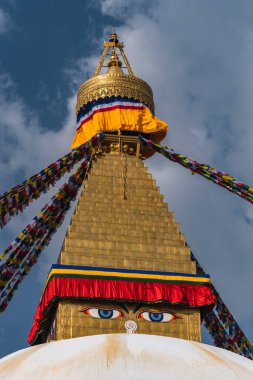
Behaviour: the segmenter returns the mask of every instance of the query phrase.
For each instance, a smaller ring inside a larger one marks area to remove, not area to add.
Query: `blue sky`
[[[0,0],[0,170],[1,174],[0,193],[38,171],[68,152],[74,131],[75,117],[75,94],[80,84],[92,74],[102,50],[102,42],[115,27],[121,40],[125,42],[127,55],[135,73],[151,85],[154,92],[157,116],[168,122],[170,129],[164,143],[170,145],[177,151],[228,172],[248,184],[253,185],[252,170],[253,148],[253,82],[253,3],[249,0],[192,0],[144,1],[98,0],[94,1],[40,0]],[[215,285],[248,337],[253,340],[252,324],[253,312],[252,299],[253,247],[253,207],[232,194],[156,155],[146,163],[161,189],[196,256],[212,278]],[[27,336],[48,270],[57,259],[70,215],[66,222],[54,237],[52,244],[41,256],[40,260],[15,295],[6,312],[0,315],[0,357],[27,346]],[[49,197],[44,197],[16,218],[0,232],[0,248],[4,249],[8,244],[43,205]]]

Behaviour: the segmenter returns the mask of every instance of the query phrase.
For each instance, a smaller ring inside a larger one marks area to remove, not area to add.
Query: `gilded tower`
[[[77,99],[77,130],[72,145],[72,149],[87,141],[101,130],[105,135],[92,155],[92,165],[85,185],[82,190],[64,240],[57,264],[52,267],[37,311],[29,338],[31,344],[97,334],[130,332],[177,337],[188,340],[201,341],[201,319],[206,307],[214,303],[214,297],[208,285],[209,276],[197,274],[196,263],[191,259],[190,248],[186,244],[178,224],[143,161],[152,155],[153,151],[140,143],[139,134],[150,137],[157,142],[166,137],[167,125],[154,116],[154,106],[152,90],[148,84],[135,76],[124,52],[124,45],[118,41],[117,35],[113,31],[108,42],[104,42],[104,50],[93,77],[80,86]],[[104,74],[100,74],[109,53],[110,57],[106,65],[108,71]]]

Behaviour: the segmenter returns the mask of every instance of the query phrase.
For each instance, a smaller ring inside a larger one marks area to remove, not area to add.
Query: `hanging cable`
[[[50,203],[46,204],[41,210],[18,236],[0,256],[4,261],[0,268],[0,312],[5,310],[18,286],[29,272],[31,268],[37,261],[39,256],[43,249],[49,245],[53,235],[61,225],[70,206],[77,196],[79,189],[87,175],[91,165],[90,155],[84,160],[69,179],[52,198]]]
[[[92,139],[78,148],[70,152],[38,173],[34,175],[20,184],[7,191],[2,195],[0,195],[0,227],[3,228],[10,220],[14,216],[20,213],[36,199],[40,197],[42,193],[46,193],[59,179],[61,179],[66,172],[70,172],[74,165],[84,158],[98,143],[104,136],[103,132],[95,135]]]
[[[253,203],[253,188],[237,180],[233,177],[226,173],[219,171],[212,167],[206,164],[201,164],[189,157],[184,156],[180,154],[174,152],[172,148],[163,146],[151,140],[146,139],[142,136],[139,136],[141,142],[145,145],[153,148],[153,149],[172,161],[178,163],[182,166],[190,170],[193,174],[197,173],[202,176],[211,181],[237,195],[251,203]]]
[[[213,339],[215,346],[226,349],[230,351],[235,352],[243,356],[253,360],[253,347],[250,342],[241,329],[226,305],[225,304],[213,284],[210,284],[212,291],[216,298],[215,304],[214,308],[210,311],[205,314],[203,321],[204,325]],[[192,260],[196,262],[197,270],[197,274],[206,274],[204,270],[201,266],[193,253],[191,251],[191,256]]]

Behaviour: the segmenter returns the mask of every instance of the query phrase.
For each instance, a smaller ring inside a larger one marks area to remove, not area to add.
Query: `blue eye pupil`
[[[107,310],[99,309],[98,312],[98,314],[100,318],[109,319],[113,316],[113,311],[111,310]]]
[[[154,322],[161,322],[163,319],[163,313],[151,313],[150,311],[149,316],[150,320]]]

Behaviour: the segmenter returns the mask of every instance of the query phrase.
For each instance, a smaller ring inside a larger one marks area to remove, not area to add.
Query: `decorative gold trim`
[[[188,339],[194,341],[201,342],[201,327],[200,314],[199,309],[197,309],[193,311],[192,312],[188,317]]]
[[[141,79],[134,76],[130,76],[125,74],[107,74],[103,75],[100,75],[93,77],[87,81],[82,84],[78,92],[76,111],[78,113],[81,107],[89,102],[102,98],[115,96],[119,96],[131,98],[138,100],[144,103],[149,107],[152,112],[154,112],[154,105],[152,89],[146,82]]]

